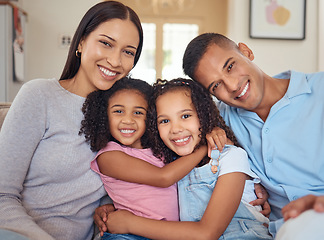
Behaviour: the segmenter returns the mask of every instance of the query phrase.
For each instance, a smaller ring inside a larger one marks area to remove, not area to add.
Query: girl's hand
[[[208,155],[210,158],[211,150],[213,150],[217,149],[221,152],[226,144],[233,144],[227,137],[225,132],[222,128],[216,127],[211,131],[213,132],[206,134],[206,138],[208,146]]]
[[[126,210],[118,210],[109,214],[107,223],[108,229],[109,232],[115,234],[125,234],[130,233],[128,227],[130,226],[127,224],[137,220],[133,218],[137,217],[136,216],[130,212]]]
[[[261,206],[263,210],[261,212],[265,217],[269,217],[270,213],[271,213],[271,209],[269,204],[267,200],[268,200],[268,194],[264,187],[260,184],[255,184],[255,191],[257,198],[256,200],[250,202],[251,205],[255,206],[259,205]]]
[[[313,209],[318,212],[324,213],[324,196],[307,195],[291,202],[284,207],[283,206],[282,212],[285,221],[289,219],[290,218],[294,218],[298,216],[303,212],[310,209]]]
[[[107,204],[101,206],[96,209],[93,217],[94,221],[100,232],[100,235],[103,236],[103,233],[107,231],[107,227],[106,224],[108,217],[108,216],[110,213],[115,211],[113,204]]]

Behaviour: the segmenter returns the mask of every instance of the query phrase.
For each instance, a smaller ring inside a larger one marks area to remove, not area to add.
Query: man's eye
[[[233,63],[229,65],[227,69],[228,71],[229,73],[233,67],[233,66],[235,62],[233,62]]]

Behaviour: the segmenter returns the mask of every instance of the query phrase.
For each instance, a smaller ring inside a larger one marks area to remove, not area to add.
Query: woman
[[[91,239],[93,234],[93,221],[92,216],[102,197],[106,194],[99,176],[90,169],[90,163],[95,155],[90,149],[83,136],[78,135],[83,115],[81,109],[86,96],[94,90],[107,90],[117,81],[128,74],[137,62],[141,52],[143,40],[143,34],[139,18],[133,10],[118,2],[112,1],[100,2],[88,10],[81,21],[74,35],[63,72],[59,82],[55,79],[39,79],[28,82],[21,88],[10,109],[1,130],[0,139],[0,228],[15,232],[34,240],[41,239]],[[0,230],[0,239],[5,239],[2,234]]]

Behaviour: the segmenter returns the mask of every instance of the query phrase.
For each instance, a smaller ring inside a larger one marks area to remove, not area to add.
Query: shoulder
[[[105,152],[112,151],[120,151],[125,152],[125,147],[124,147],[116,142],[112,141],[108,142],[106,146],[99,151],[98,154],[99,155]]]

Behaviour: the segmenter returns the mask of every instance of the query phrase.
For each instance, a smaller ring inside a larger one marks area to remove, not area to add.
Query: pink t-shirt
[[[111,141],[106,146],[106,147],[100,150],[95,158],[91,163],[91,168],[100,175],[101,179],[108,194],[113,201],[116,209],[124,209],[130,211],[136,215],[158,220],[179,221],[179,214],[177,192],[177,186],[175,184],[167,188],[160,188],[142,184],[126,182],[101,174],[98,167],[96,159],[101,153],[109,151],[120,151],[132,156],[143,160],[159,167],[163,167],[164,165],[163,161],[155,157],[150,149],[139,149],[127,147]],[[131,171],[131,169],[125,169],[125,171]]]

